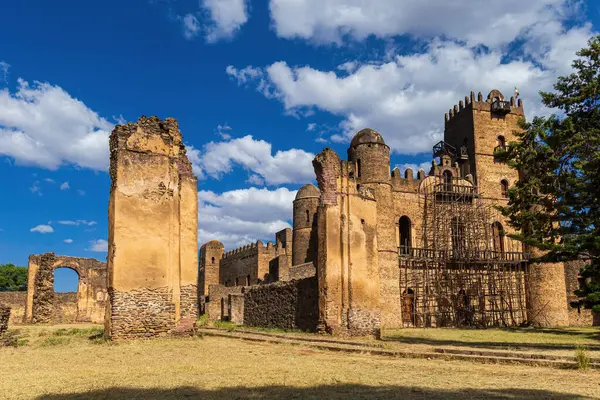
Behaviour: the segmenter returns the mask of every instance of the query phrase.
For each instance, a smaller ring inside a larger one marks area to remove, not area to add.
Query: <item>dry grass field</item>
[[[0,399],[286,399],[531,399],[600,398],[600,370],[579,371],[512,365],[493,365],[466,362],[417,359],[394,359],[376,356],[319,351],[300,346],[253,343],[213,337],[121,342],[114,343],[89,338],[102,329],[95,326],[18,327],[22,346],[0,348]],[[447,330],[441,335],[458,335]]]

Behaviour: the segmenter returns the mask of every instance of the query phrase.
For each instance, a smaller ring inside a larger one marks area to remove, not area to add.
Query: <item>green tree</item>
[[[540,92],[544,105],[559,110],[559,116],[554,115],[547,118],[535,117],[531,123],[521,121],[520,126],[523,131],[517,134],[518,140],[509,144],[506,150],[499,150],[497,156],[519,171],[520,181],[508,192],[509,200],[507,207],[499,207],[511,225],[521,231],[521,235],[509,235],[544,252],[537,261],[565,261],[579,259],[587,260],[589,264],[582,272],[583,277],[589,278],[589,284],[577,294],[585,298],[585,304],[600,313],[600,35],[590,39],[587,47],[577,52],[577,58],[572,65],[574,71],[571,75],[558,78],[554,86],[554,92]]]
[[[16,266],[12,264],[0,264],[0,292],[7,291],[26,291],[27,287],[28,271],[26,267],[22,267]]]

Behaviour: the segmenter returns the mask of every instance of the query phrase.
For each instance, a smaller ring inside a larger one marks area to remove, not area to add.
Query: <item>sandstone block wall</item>
[[[18,324],[22,324],[24,321],[26,301],[27,299],[27,292],[23,291],[21,292],[0,292],[0,304],[3,304],[11,309],[10,320],[10,325]]]
[[[312,262],[293,266],[288,270],[288,275],[287,280],[297,280],[314,277],[316,276],[316,269]]]
[[[10,317],[11,310],[10,307],[6,306],[7,305],[0,304],[0,335],[2,335],[8,329]]]
[[[298,329],[312,332],[316,331],[318,319],[318,286],[317,281],[314,277],[305,279],[286,282],[280,282],[264,285],[254,286],[248,289],[244,295],[243,310],[243,319],[244,325],[285,329]]]
[[[155,117],[141,117],[137,122],[116,126],[110,137],[111,160],[110,165],[111,187],[109,201],[108,291],[110,296],[105,325],[105,334],[111,338],[151,337],[191,327],[198,315],[198,253],[197,234],[198,222],[197,181],[192,171],[176,120],[169,118],[163,121]]]
[[[244,295],[240,294],[229,294],[228,299],[228,310],[229,320],[234,323],[239,324],[243,324],[244,320]]]
[[[527,311],[528,321],[535,326],[546,327],[552,327],[569,326],[569,314],[567,301],[565,280],[563,263],[532,263],[528,266],[527,283]]]
[[[229,320],[229,295],[241,295],[243,290],[246,289],[242,286],[232,287],[228,287],[221,285],[209,285],[209,291],[208,300],[206,304],[206,312],[208,315],[209,320],[213,321],[220,320]]]

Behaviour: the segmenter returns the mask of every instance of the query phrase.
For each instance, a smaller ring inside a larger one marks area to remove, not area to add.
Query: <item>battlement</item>
[[[266,247],[261,240],[257,241],[257,242],[245,245],[230,251],[223,253],[223,259],[224,259],[240,254],[244,253],[244,255],[255,252],[258,249],[263,249]],[[272,242],[268,242],[267,247],[273,247]]]
[[[392,187],[394,191],[406,191],[417,192],[421,182],[428,176],[424,169],[420,169],[417,173],[415,178],[412,167],[405,169],[402,175],[400,168],[396,167],[391,171],[391,177]]]
[[[495,89],[490,92],[485,100],[481,92],[478,92],[477,98],[472,90],[469,96],[465,96],[464,101],[462,100],[452,108],[445,115],[445,122],[446,124],[455,119],[460,115],[463,110],[469,110],[469,112],[474,110],[481,111],[486,111],[494,114],[500,116],[507,114],[512,114],[524,116],[523,103],[521,99],[515,100],[515,96],[511,96],[509,101],[505,101],[504,95],[499,90]]]

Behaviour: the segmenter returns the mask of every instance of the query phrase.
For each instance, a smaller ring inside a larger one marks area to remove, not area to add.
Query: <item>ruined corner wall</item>
[[[2,335],[8,328],[10,317],[11,312],[11,308],[7,306],[0,303],[0,335]]]
[[[174,330],[190,329],[198,314],[198,260],[197,227],[198,222],[197,181],[193,174],[176,120],[169,118],[163,121],[155,117],[141,117],[137,122],[116,126],[110,137],[110,167],[111,185],[109,203],[108,283],[110,299],[107,309],[105,333],[112,338],[151,337],[170,333]]]
[[[208,315],[208,319],[212,321],[223,320],[229,320],[229,295],[241,295],[244,288],[243,286],[229,287],[217,284],[209,284],[208,300],[206,304],[206,314]]]
[[[546,327],[554,327],[569,326],[569,316],[566,292],[565,275],[565,269],[564,265],[561,261],[560,263],[532,263],[528,265],[527,282],[527,317],[529,322],[535,326]],[[531,252],[535,258],[541,255],[539,251],[533,250]]]
[[[254,286],[247,289],[243,297],[243,304],[239,304],[239,298],[232,303],[231,310],[243,308],[243,325],[285,329],[298,329],[313,332],[317,330],[318,316],[318,286],[316,277],[310,278],[285,282],[276,282],[271,284]]]
[[[314,159],[313,164],[321,194],[317,221],[318,241],[317,272],[319,292],[319,329],[333,334],[348,335],[379,335],[381,312],[379,278],[379,262],[377,240],[377,205],[373,189],[357,189],[356,183],[350,176],[354,176],[353,165],[344,161],[331,149],[327,148]]]
[[[587,262],[583,260],[572,260],[564,263],[566,289],[566,293],[568,304],[568,310],[569,326],[573,327],[596,326],[600,325],[600,316],[592,312],[592,310],[581,306],[573,307],[571,303],[579,303],[579,297],[573,292],[579,288],[580,284],[578,279],[582,268],[586,266]]]
[[[10,324],[20,324],[24,322],[25,311],[27,292],[23,291],[19,292],[15,291],[13,292],[0,292],[0,303],[10,308],[11,309],[10,320]]]

